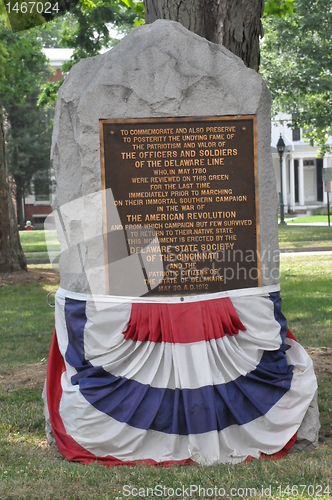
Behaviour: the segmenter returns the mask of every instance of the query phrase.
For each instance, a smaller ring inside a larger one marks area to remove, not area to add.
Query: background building
[[[322,171],[323,167],[332,167],[332,154],[327,154],[322,158],[318,158],[318,148],[304,142],[302,138],[302,129],[297,129],[293,130],[288,125],[290,122],[290,115],[280,113],[276,118],[272,120],[271,141],[273,161],[277,182],[278,193],[281,193],[280,178],[280,162],[276,146],[281,133],[286,146],[282,164],[283,172],[283,183],[284,203],[285,213],[308,213],[317,208],[326,206],[327,202],[327,193],[323,190]],[[332,146],[332,138],[329,138],[329,145]]]

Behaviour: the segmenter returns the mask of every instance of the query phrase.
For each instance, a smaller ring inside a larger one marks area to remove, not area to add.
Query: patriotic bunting
[[[138,462],[164,465],[195,462],[205,464],[233,462],[285,453],[295,440],[297,431],[317,388],[316,380],[311,359],[289,331],[282,312],[279,291],[266,296],[236,297],[177,304],[171,303],[112,303],[98,307],[98,298],[82,294],[69,293],[60,288],[56,294],[55,331],[50,354],[47,378],[47,400],[54,435],[59,449],[66,458],[87,463],[97,460],[108,465],[134,464]]]

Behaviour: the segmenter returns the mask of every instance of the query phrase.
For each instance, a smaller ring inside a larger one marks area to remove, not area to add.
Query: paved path
[[[280,253],[282,254],[295,253],[318,253],[331,252],[332,250],[332,246],[323,246],[321,247],[306,247],[302,248],[298,247],[290,248],[280,248]]]
[[[324,227],[328,227],[328,222],[322,222],[304,223],[291,223],[290,221],[288,224],[286,220],[286,225],[293,227],[301,226]],[[332,227],[331,225],[330,227]]]
[[[318,251],[308,249],[304,249],[300,251],[294,251],[290,250],[286,252],[281,252],[280,255],[281,258],[289,256],[296,257],[312,255],[332,255],[332,247],[330,250],[326,250]]]

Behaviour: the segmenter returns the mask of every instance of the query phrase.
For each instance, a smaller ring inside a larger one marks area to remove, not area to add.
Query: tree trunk
[[[23,209],[24,194],[22,188],[17,187],[16,192],[17,215],[17,222],[20,229],[22,231],[25,227],[25,223]]]
[[[5,151],[5,141],[4,136],[2,111],[0,105],[0,273],[22,270],[27,270],[26,260],[21,246],[19,236],[11,193],[6,174]]]
[[[167,19],[179,22],[190,30],[214,43],[221,44],[243,60],[246,66],[258,71],[260,58],[259,39],[263,32],[261,18],[264,8],[264,0],[148,0],[144,0],[145,6],[145,24],[153,23],[156,19]]]

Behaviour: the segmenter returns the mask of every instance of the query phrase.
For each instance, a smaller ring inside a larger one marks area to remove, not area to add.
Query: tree
[[[274,112],[282,111],[292,114],[292,128],[300,127],[304,129],[305,136],[313,144],[319,145],[324,149],[328,136],[332,134],[332,57],[332,40],[330,34],[332,23],[332,12],[330,0],[295,0],[293,14],[282,17],[271,17],[264,19],[265,36],[262,46],[262,62],[261,73],[272,93]]]
[[[21,230],[25,225],[23,210],[23,202],[26,193],[30,192],[30,188],[32,177],[39,172],[48,172],[50,165],[51,129],[51,123],[46,111],[38,107],[37,103],[41,82],[46,80],[49,75],[49,69],[43,56],[25,60],[26,69],[29,73],[29,78],[35,76],[27,93],[20,97],[17,93],[7,96],[2,103],[5,109],[8,125],[5,136],[7,144],[6,151],[8,171],[15,180],[17,209],[17,219]],[[19,37],[27,38],[26,33]]]
[[[37,102],[39,94],[39,87],[37,84],[32,92],[26,97],[23,103],[17,103],[13,97],[8,101],[4,101],[9,126],[7,130],[7,159],[8,171],[14,178],[16,187],[17,219],[21,230],[24,229],[25,224],[22,204],[26,194],[30,192],[31,181],[34,176],[39,176],[48,177],[50,165],[51,129],[51,121],[46,111],[37,106]]]
[[[145,0],[145,22],[150,23],[160,18],[178,21],[190,30],[214,43],[222,44],[233,53],[241,58],[247,66],[258,71],[260,58],[259,39],[262,35],[262,28],[261,19],[264,8],[264,0],[240,0],[236,3],[232,0],[193,0],[182,2],[175,0]]]
[[[21,247],[11,195],[11,189],[10,189],[6,173],[5,144],[3,125],[3,118],[1,106],[0,107],[0,273],[21,270],[27,270],[25,257]]]
[[[144,0],[145,8],[145,23],[151,23],[157,19],[167,19],[179,22],[188,29],[214,43],[221,44],[243,60],[247,67],[258,71],[260,62],[260,53],[259,40],[263,35],[261,19],[264,11],[266,15],[282,16],[292,12],[293,0],[266,0],[264,5],[264,0],[227,0],[186,0],[185,2],[176,0]]]
[[[4,100],[13,98],[18,102],[23,102],[36,80],[36,76],[30,72],[29,65],[34,64],[38,61],[42,61],[44,57],[34,38],[33,34],[15,34],[5,26],[0,16],[0,272],[9,272],[27,269],[24,255],[20,243],[10,188],[7,177],[4,127],[3,104]]]

